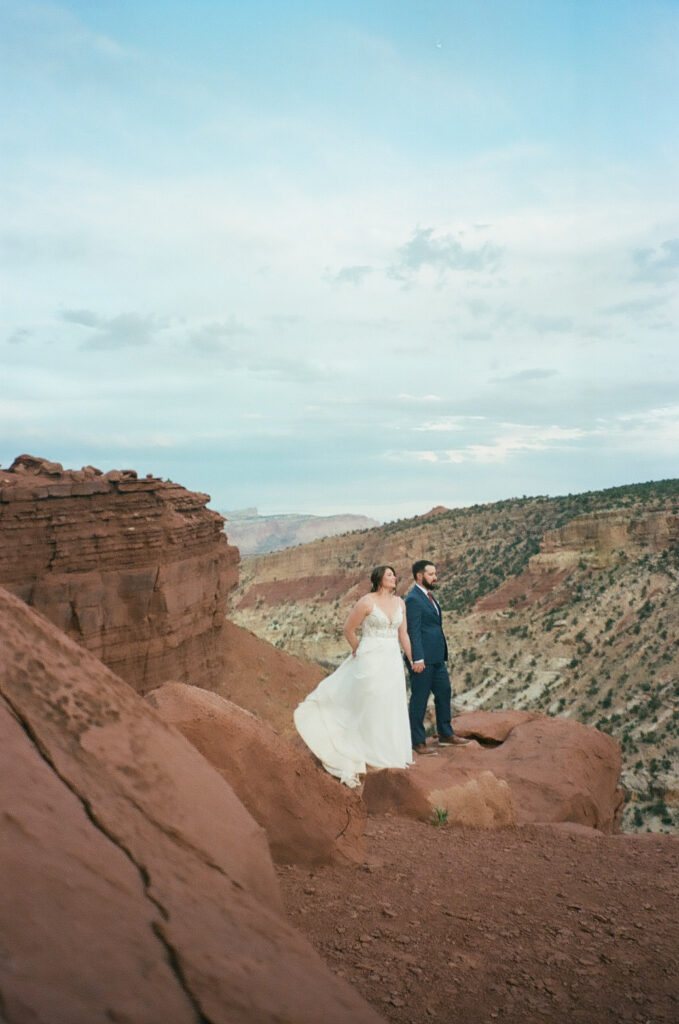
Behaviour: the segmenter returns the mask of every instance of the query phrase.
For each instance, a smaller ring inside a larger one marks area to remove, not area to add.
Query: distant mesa
[[[295,514],[260,516],[255,507],[226,511],[222,514],[226,518],[229,538],[239,549],[241,557],[272,552],[326,537],[334,536],[352,531],[368,529],[379,525],[377,521],[365,516],[352,514],[341,514],[326,516]]]

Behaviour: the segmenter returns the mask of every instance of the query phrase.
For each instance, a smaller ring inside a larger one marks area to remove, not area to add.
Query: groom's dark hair
[[[423,572],[427,566],[435,564],[429,560],[422,559],[415,562],[412,566],[412,570],[413,578],[417,579],[416,578],[418,574]]]

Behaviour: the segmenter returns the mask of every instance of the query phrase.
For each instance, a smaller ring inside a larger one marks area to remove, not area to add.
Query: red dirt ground
[[[679,838],[647,835],[605,836],[578,826],[532,826],[500,832],[484,832],[427,824],[386,816],[369,820],[366,861],[360,866],[309,868],[286,866],[277,870],[289,918],[306,935],[335,972],[347,978],[388,1021],[413,1023],[445,1021],[484,1024],[498,1020],[506,1024],[606,1024],[620,1021],[635,1024],[675,1024],[679,1019],[679,979],[676,960],[679,947]]]

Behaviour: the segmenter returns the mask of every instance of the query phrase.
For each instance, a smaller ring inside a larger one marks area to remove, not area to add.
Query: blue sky
[[[679,189],[679,3],[614,0],[319,2],[122,0],[58,3],[0,0],[2,103],[0,122],[0,259],[2,266],[0,464],[28,451],[72,466],[135,467],[210,493],[216,509],[256,505],[264,513],[357,511],[387,520],[429,509],[530,494],[556,494],[679,475]]]

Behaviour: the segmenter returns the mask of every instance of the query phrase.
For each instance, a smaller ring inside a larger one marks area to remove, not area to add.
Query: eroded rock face
[[[619,745],[607,734],[566,719],[520,712],[475,712],[455,717],[455,730],[462,736],[481,739],[466,746],[437,748],[433,743],[430,748],[437,756],[419,755],[414,766],[405,772],[393,770],[366,775],[364,798],[370,813],[401,813],[424,820],[439,808],[447,813],[449,822],[485,828],[496,828],[533,823],[571,822],[611,833],[617,830],[623,797],[619,784],[621,758]]]
[[[356,793],[340,785],[312,761],[310,757],[289,745],[267,724],[256,719],[253,715],[223,698],[195,687],[169,682],[148,694],[146,699],[165,721],[177,727],[230,784],[239,798],[266,832],[273,857],[279,862],[314,864],[340,859],[358,861],[362,855],[366,813],[364,805]]]
[[[221,678],[223,657],[222,634],[226,596],[237,580],[238,551],[227,544],[222,517],[205,507],[209,498],[151,476],[139,480],[133,470],[102,472],[93,467],[64,471],[60,464],[21,455],[8,470],[0,470],[0,584],[33,606],[142,693],[169,678],[207,686]]]
[[[548,531],[542,540],[540,555],[534,556],[536,568],[560,562],[565,565],[584,559],[598,568],[603,568],[622,557],[637,556],[644,551],[657,552],[679,542],[679,515],[669,511],[648,512],[642,515],[627,510],[608,510],[577,517],[558,529]]]
[[[178,731],[169,727],[128,685],[20,600],[0,588],[0,634],[4,640],[0,670],[0,753],[2,878],[5,898],[0,903],[2,1016],[10,1024],[61,1021],[82,1024],[115,1020],[146,1024],[208,1021],[225,1024],[281,1021],[377,1022],[380,1018],[344,983],[329,971],[308,944],[279,916],[280,897],[265,837],[223,778]]]
[[[226,699],[251,712],[258,718],[268,723],[283,738],[294,742],[299,738],[294,725],[293,714],[295,708],[318,684],[327,673],[319,666],[289,654],[227,619],[223,626],[224,646],[224,675],[218,685],[210,688]]]

